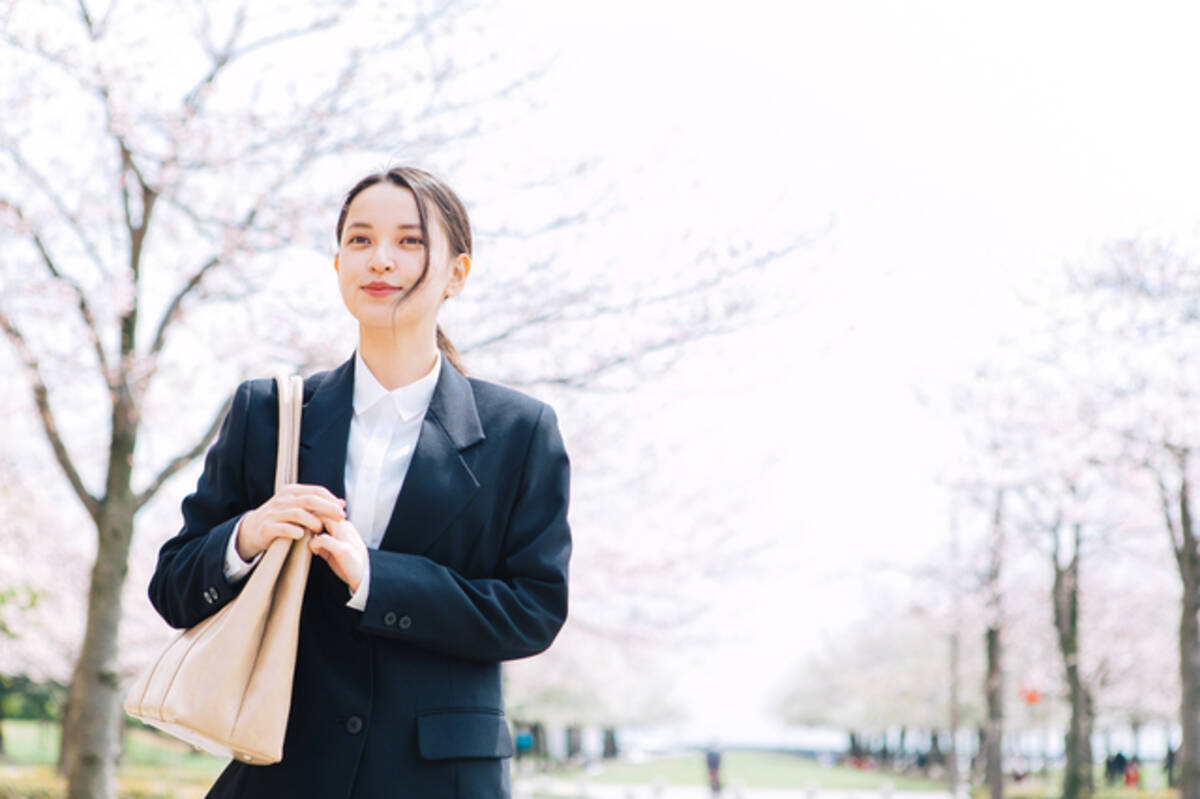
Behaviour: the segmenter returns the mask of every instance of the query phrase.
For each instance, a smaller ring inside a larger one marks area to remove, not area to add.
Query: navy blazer
[[[463,376],[444,360],[408,472],[379,548],[370,550],[370,590],[364,612],[345,607],[350,591],[321,558],[314,557],[304,600],[290,714],[281,763],[265,767],[231,762],[212,787],[209,797],[311,797],[315,799],[395,797],[509,797],[508,761],[514,746],[504,714],[500,661],[534,655],[550,646],[567,615],[567,574],[571,543],[567,519],[569,464],[552,408],[517,391]],[[162,546],[149,588],[151,602],[168,623],[181,629],[195,625],[234,598],[245,581],[231,583],[224,577],[225,548],[239,518],[272,496],[279,410],[274,380],[258,379],[240,384],[195,490],[182,501],[183,529]],[[354,358],[305,380],[299,463],[299,482],[324,485],[337,497],[345,496],[344,469],[352,407]]]

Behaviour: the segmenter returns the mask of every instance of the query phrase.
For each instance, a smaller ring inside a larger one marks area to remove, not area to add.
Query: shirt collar
[[[403,421],[410,421],[426,412],[430,403],[439,378],[442,359],[440,353],[431,369],[426,375],[411,383],[397,388],[389,392],[382,386],[363,361],[360,354],[356,350],[353,408],[356,415],[360,415],[368,411],[385,398],[390,397],[394,411]]]

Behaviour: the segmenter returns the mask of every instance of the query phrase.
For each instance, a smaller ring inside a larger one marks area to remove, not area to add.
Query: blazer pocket
[[[467,758],[510,758],[514,752],[513,740],[506,719],[502,713],[485,710],[438,710],[420,713],[417,719],[418,749],[421,756],[428,760]]]

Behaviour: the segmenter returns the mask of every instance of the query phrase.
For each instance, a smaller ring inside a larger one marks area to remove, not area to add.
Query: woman
[[[298,483],[272,497],[278,413],[274,381],[253,379],[240,385],[194,492],[182,501],[183,530],[163,545],[149,591],[154,607],[174,627],[190,627],[231,601],[273,538],[309,539],[314,558],[302,610],[292,704],[281,763],[263,767],[231,762],[210,791],[209,797],[471,797],[508,797],[512,739],[504,716],[500,661],[536,654],[549,646],[566,618],[570,536],[567,522],[568,462],[552,408],[516,391],[462,375],[456,354],[435,323],[442,301],[462,291],[471,268],[471,236],[465,208],[450,189],[424,170],[398,168],[362,179],[347,195],[337,222],[338,253],[333,262],[344,304],[359,324],[359,349],[345,364],[305,380]]]

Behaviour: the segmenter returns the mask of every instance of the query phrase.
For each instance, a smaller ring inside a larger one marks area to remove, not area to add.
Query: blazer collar
[[[379,548],[418,553],[427,549],[472,497],[480,485],[460,452],[485,438],[471,383],[442,357],[441,371],[420,432],[409,470]],[[302,414],[300,482],[325,485],[336,496],[345,497],[344,471],[350,422],[352,417],[355,360],[353,356],[337,368],[310,379],[311,393],[304,405]]]
[[[443,354],[440,374],[430,405],[428,413],[435,417],[458,450],[464,449],[484,439],[485,437],[475,401],[474,392],[468,380],[446,360]]]

